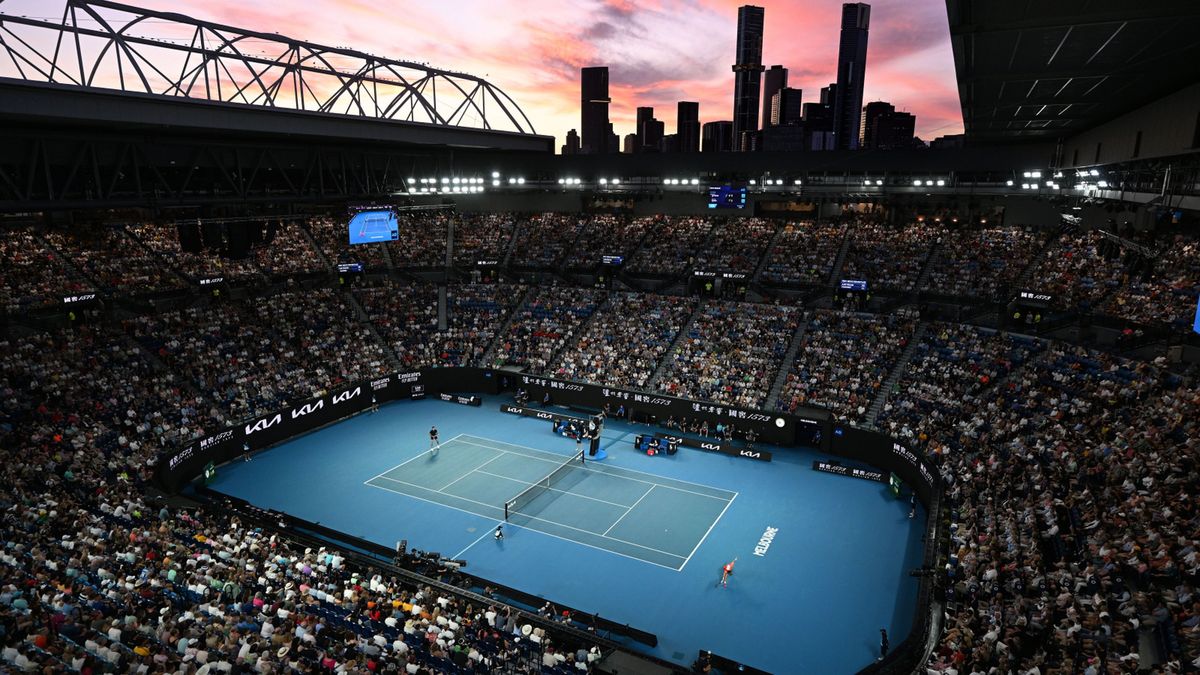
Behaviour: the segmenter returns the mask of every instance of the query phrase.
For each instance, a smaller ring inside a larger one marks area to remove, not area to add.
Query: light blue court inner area
[[[609,458],[574,466],[548,489],[517,508],[499,542],[491,534],[504,520],[503,505],[577,453],[576,442],[553,434],[548,421],[500,413],[498,397],[486,397],[482,408],[431,400],[395,402],[255,454],[249,463],[238,460],[219,468],[212,488],[266,508],[276,509],[390,547],[403,538],[414,548],[468,561],[466,572],[657,634],[657,648],[630,645],[687,667],[702,648],[774,673],[853,673],[876,660],[880,628],[887,628],[894,647],[910,632],[918,581],[908,573],[921,565],[923,513],[910,520],[908,498],[896,499],[884,484],[815,472],[811,461],[827,457],[809,450],[771,447],[775,459],[768,463],[683,448],[675,455],[648,456],[633,449],[632,439],[648,428],[609,419],[601,440]],[[737,557],[735,572],[726,589],[717,585],[722,565]],[[444,441],[436,456],[429,451],[428,429],[436,424]]]
[[[678,571],[682,569],[721,516],[737,496],[735,492],[639,472],[599,462],[577,462],[562,455],[477,436],[463,434],[365,481],[368,485],[492,519],[504,519],[506,503],[515,501],[507,516],[510,525]]]

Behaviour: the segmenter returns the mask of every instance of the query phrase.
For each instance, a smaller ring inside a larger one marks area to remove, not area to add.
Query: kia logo
[[[308,404],[297,409],[291,410],[291,418],[294,419],[308,414],[314,412],[323,408],[324,402],[323,400],[318,400],[317,402]]]
[[[741,450],[739,454],[742,456],[750,458],[761,458],[761,453],[754,451],[745,450]]]
[[[536,417],[543,419],[552,419],[554,416],[549,413],[543,412],[537,412]]]
[[[245,428],[245,433],[247,436],[259,431],[264,430],[272,426],[281,421],[283,415],[277,414],[272,418],[265,418],[256,422],[254,425],[247,425]]]
[[[711,450],[717,450],[720,448],[719,444],[710,443],[702,442],[699,444],[702,449]]]

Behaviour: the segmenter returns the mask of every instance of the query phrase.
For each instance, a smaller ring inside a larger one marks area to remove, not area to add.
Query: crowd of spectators
[[[1036,290],[1054,295],[1054,302],[1060,307],[1071,310],[1091,311],[1099,309],[1106,298],[1121,286],[1127,273],[1125,264],[1118,249],[1095,231],[1080,232],[1068,231],[1060,235],[1057,242],[1049,247],[1038,262],[1033,272],[1038,285]]]
[[[176,289],[184,287],[184,280],[173,272],[156,253],[142,246],[127,235],[123,228],[100,225],[96,226],[73,226],[68,229],[49,229],[45,235],[47,241],[59,252],[68,257],[75,266],[99,288],[105,291],[137,294]]]
[[[450,211],[428,211],[430,212],[401,213],[398,219],[399,240],[386,244],[394,265],[398,267],[440,267],[445,264],[447,238],[451,219],[457,220],[458,216]]]
[[[966,403],[957,421],[928,429],[920,444],[941,466],[951,518],[950,557],[941,571],[947,588],[947,625],[928,670],[932,673],[1021,672],[1064,673],[1130,673],[1162,663],[1158,672],[1185,672],[1194,669],[1200,648],[1200,608],[1194,596],[1200,541],[1194,495],[1198,488],[1196,453],[1200,446],[1200,393],[1151,364],[1129,362],[1082,348],[1051,344],[1043,358],[1032,359],[980,399]]]
[[[823,284],[829,281],[837,256],[845,235],[845,228],[842,224],[802,222],[788,222],[768,252],[762,275],[763,280],[775,283],[792,284]]]
[[[803,404],[828,408],[841,421],[862,422],[881,387],[917,328],[914,321],[894,316],[878,316],[824,310],[814,312],[805,328],[801,345],[786,377],[776,405],[777,409],[790,412]]]
[[[604,255],[613,255],[628,258],[653,224],[655,219],[646,217],[631,218],[623,216],[599,214],[589,217],[563,262],[564,267],[570,269],[590,269],[599,266]]]
[[[354,294],[366,311],[369,319],[390,347],[404,370],[442,366],[473,366],[480,365],[498,330],[526,291],[524,286],[504,283],[494,284],[456,284],[447,288],[447,330],[438,330],[438,289],[432,284],[398,284],[392,281],[383,281],[356,288]]]
[[[735,272],[750,274],[756,270],[778,227],[774,221],[758,218],[737,218],[726,220],[716,225],[709,240],[695,255],[695,266],[699,269]]]
[[[557,213],[538,213],[519,219],[515,230],[511,263],[516,266],[543,269],[553,268],[559,265],[570,251],[580,233],[585,230],[588,217],[581,214]]]
[[[942,237],[942,243],[930,264],[930,272],[921,289],[936,293],[993,299],[1006,289],[1011,293],[1013,284],[1046,244],[1048,236],[1045,232],[1016,227],[988,227],[980,229],[951,229]]]
[[[548,287],[538,289],[529,301],[515,311],[508,332],[499,336],[493,366],[508,365],[523,366],[536,373],[546,373],[556,353],[568,343],[581,324],[591,316],[605,299],[603,292],[589,289]]]
[[[711,301],[702,306],[686,335],[681,338],[658,385],[660,391],[674,396],[705,400],[746,408],[761,408],[765,402],[800,321],[801,312],[794,306]]]
[[[612,295],[585,333],[563,352],[553,372],[555,377],[592,382],[608,386],[631,388],[645,387],[695,308],[695,299],[682,297],[631,293],[617,293]]]
[[[877,426],[896,437],[923,443],[933,433],[944,434],[948,425],[954,425],[984,392],[1043,351],[1044,342],[1032,338],[992,331],[972,326],[940,323],[930,325],[928,331],[918,342],[899,385],[890,395],[877,421]]]
[[[1190,331],[1195,317],[1200,290],[1200,240],[1193,236],[1177,234],[1156,243],[1158,257],[1152,262],[1152,274],[1127,273],[1125,282],[1104,306],[1103,313],[1150,325],[1166,323],[1182,331]]]
[[[503,261],[513,236],[515,215],[506,213],[490,213],[486,214],[460,214],[455,226],[454,260],[456,265],[473,266],[479,261],[499,262]]]
[[[934,245],[943,238],[945,231],[941,226],[924,222],[906,223],[901,226],[890,226],[874,222],[862,221],[851,224],[849,232],[851,242],[844,264],[842,277],[850,279],[866,279],[871,289],[911,290],[919,277]]]
[[[328,267],[315,247],[299,221],[266,222],[264,230],[264,241],[252,247],[252,257],[259,270],[269,276],[284,276],[325,271]]]
[[[342,383],[367,378],[390,370],[382,349],[364,325],[346,320],[355,313],[337,293],[326,288],[304,291],[292,291],[245,301],[232,301],[128,319],[126,329],[144,347],[185,378],[186,382],[216,404],[213,414],[228,424],[321,394]]]
[[[713,220],[701,217],[675,217],[657,216],[650,219],[648,234],[632,260],[627,262],[626,266],[631,272],[670,276],[684,272],[691,264],[698,251],[703,247],[713,228]]]
[[[158,255],[170,266],[192,280],[210,279],[220,277],[230,280],[246,279],[260,273],[253,258],[231,259],[217,250],[183,251],[179,238],[179,229],[173,225],[162,225],[150,223],[138,223],[127,226],[131,236]]]
[[[63,296],[88,291],[92,288],[87,282],[77,278],[52,250],[42,243],[30,229],[20,228],[0,232],[0,310],[15,313],[60,302]]]

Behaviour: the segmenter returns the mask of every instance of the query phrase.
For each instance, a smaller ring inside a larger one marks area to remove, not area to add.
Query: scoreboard
[[[720,186],[710,186],[708,192],[708,209],[744,209],[747,203],[748,190],[744,187]]]

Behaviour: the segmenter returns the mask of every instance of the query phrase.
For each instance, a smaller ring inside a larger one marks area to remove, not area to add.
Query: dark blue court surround
[[[557,525],[528,520],[510,525],[503,542],[490,536],[503,517],[500,505],[546,472],[551,458],[567,459],[575,450],[575,442],[552,435],[546,422],[499,413],[493,400],[476,409],[433,401],[406,401],[385,405],[378,414],[364,414],[260,453],[249,463],[234,462],[222,468],[213,486],[217,490],[389,546],[404,537],[413,547],[467,559],[472,573],[657,633],[660,641],[653,653],[686,665],[702,647],[772,672],[850,673],[874,661],[879,627],[886,627],[896,644],[910,631],[918,584],[907,572],[921,564],[923,517],[908,519],[908,501],[895,499],[883,484],[818,473],[809,468],[816,453],[781,448],[769,464],[682,448],[677,455],[650,457],[632,450],[631,437],[647,428],[609,420],[603,437],[610,458],[598,466],[606,475],[581,474],[531,508],[532,515]],[[431,469],[425,431],[435,423],[448,441]],[[685,500],[658,485],[684,488],[689,483],[714,496],[737,494],[725,502],[693,496]],[[736,556],[739,560],[729,588],[716,587],[721,565]],[[722,504],[721,513],[702,513],[701,500]],[[769,527],[777,530],[764,551],[760,543]],[[388,476],[400,481],[393,490],[380,487]],[[662,555],[682,555],[691,546],[681,565]]]

